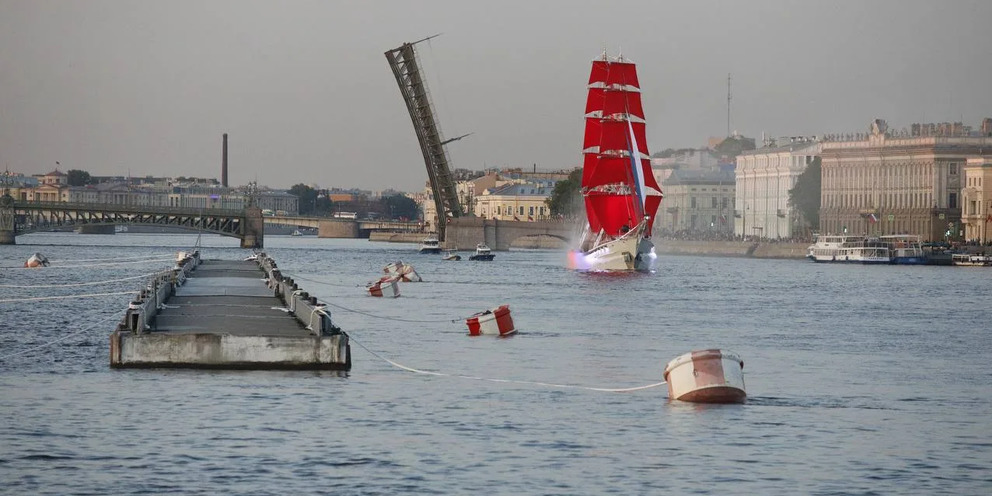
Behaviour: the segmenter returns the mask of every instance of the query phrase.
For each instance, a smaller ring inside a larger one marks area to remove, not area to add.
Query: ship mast
[[[445,230],[448,216],[459,217],[463,214],[458,198],[445,147],[449,143],[464,138],[468,134],[447,140],[443,139],[426,83],[421,76],[421,66],[414,48],[416,44],[438,36],[434,35],[411,43],[405,43],[400,47],[384,52],[395,77],[411,118],[425,162],[437,212],[436,229],[439,241],[445,241]]]

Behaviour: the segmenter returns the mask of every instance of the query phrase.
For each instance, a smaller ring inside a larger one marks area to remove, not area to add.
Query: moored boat
[[[604,53],[600,59],[593,61],[588,85],[583,150],[584,157],[581,190],[584,199],[587,223],[577,249],[569,252],[569,268],[581,271],[652,271],[656,257],[653,243],[650,239],[655,215],[663,196],[650,166],[641,96],[635,65],[622,57],[611,59]]]
[[[951,264],[955,266],[980,267],[983,267],[992,265],[992,258],[981,254],[959,253],[951,254]]]
[[[886,244],[889,250],[890,263],[900,265],[920,265],[928,263],[927,257],[923,250],[920,236],[916,235],[904,235],[885,235],[879,237],[879,241]]]
[[[864,236],[850,235],[820,235],[814,244],[807,251],[812,254],[812,261],[819,262],[877,264],[887,264],[891,262],[889,245],[877,239],[871,239]]]
[[[439,240],[436,236],[431,235],[425,238],[422,242],[419,249],[419,253],[424,254],[438,254],[442,251]]]
[[[495,256],[489,247],[483,243],[480,243],[476,245],[476,250],[474,254],[470,255],[469,259],[475,261],[492,261]]]

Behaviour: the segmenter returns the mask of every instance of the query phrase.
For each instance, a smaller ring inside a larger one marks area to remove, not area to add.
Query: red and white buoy
[[[384,276],[379,280],[369,284],[367,287],[369,294],[374,297],[390,297],[394,298],[400,296],[399,288],[397,282],[398,278],[391,276]]]
[[[49,262],[47,258],[40,253],[35,253],[28,258],[23,267],[33,268],[40,267],[45,267],[49,266]]]
[[[670,361],[664,371],[664,378],[668,383],[669,398],[688,402],[711,403],[743,403],[746,397],[745,385],[743,375],[743,361],[737,354],[717,349],[707,349],[689,352]]]
[[[402,282],[422,282],[422,279],[412,266],[401,261],[397,261],[386,265],[383,270],[386,275],[395,276]]]
[[[516,332],[508,305],[502,305],[498,307],[478,313],[466,319],[466,323],[469,330],[469,335],[473,336],[484,335],[495,335],[504,336],[512,334]]]

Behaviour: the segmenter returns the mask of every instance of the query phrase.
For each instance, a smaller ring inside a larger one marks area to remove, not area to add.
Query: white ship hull
[[[636,229],[619,238],[597,244],[587,251],[573,251],[569,253],[569,264],[572,269],[585,272],[624,272],[628,271],[649,272],[653,271],[656,258],[653,242],[641,236],[647,224],[642,222]]]

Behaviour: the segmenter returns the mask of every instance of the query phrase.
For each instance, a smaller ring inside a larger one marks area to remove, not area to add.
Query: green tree
[[[404,195],[397,194],[381,198],[385,206],[384,210],[388,210],[393,219],[404,217],[411,220],[419,218],[419,208],[416,202],[412,199]]]
[[[545,202],[549,208],[552,215],[560,215],[569,216],[581,214],[584,208],[580,192],[582,173],[582,169],[576,169],[569,174],[568,178],[557,182],[551,196]]]
[[[821,197],[821,157],[816,157],[800,175],[794,187],[789,190],[789,205],[797,209],[805,221],[807,226],[813,229],[818,229]]]
[[[317,192],[311,187],[301,183],[292,186],[289,190],[289,193],[298,197],[298,210],[301,215],[314,215],[316,211],[317,199]]]
[[[92,179],[90,174],[86,171],[73,169],[67,171],[68,181],[69,186],[83,186],[92,183]]]

